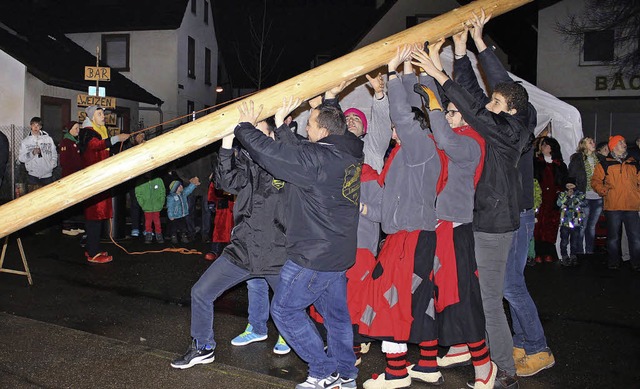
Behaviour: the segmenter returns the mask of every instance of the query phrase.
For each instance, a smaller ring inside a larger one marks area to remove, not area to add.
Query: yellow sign
[[[94,105],[99,105],[104,108],[116,108],[116,98],[110,97],[104,97],[90,96],[86,94],[78,94],[77,99],[77,105],[82,107]]]
[[[105,81],[110,81],[110,67],[99,67],[85,66],[85,73],[84,80]]]

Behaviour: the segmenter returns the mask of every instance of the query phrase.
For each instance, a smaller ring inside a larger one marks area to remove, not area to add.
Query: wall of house
[[[25,115],[25,110],[24,103],[26,67],[18,61],[1,50],[0,51],[0,81],[1,88],[0,99],[0,127],[3,128],[12,124],[17,125],[23,125],[23,118]]]
[[[178,84],[184,88],[178,88],[178,114],[183,115],[187,114],[187,101],[193,101],[196,111],[202,110],[206,106],[215,106],[217,80],[218,48],[213,21],[211,1],[209,1],[208,14],[208,24],[204,24],[204,0],[197,0],[196,14],[192,13],[190,5],[186,7],[186,11],[181,25],[178,31],[177,72]],[[192,37],[195,41],[195,79],[188,76],[188,37]],[[205,47],[211,51],[211,85],[205,84]]]
[[[154,31],[121,31],[116,34],[129,34],[130,38],[129,63],[130,72],[120,72],[120,73],[152,94],[164,101],[162,108],[165,120],[177,117],[177,88],[175,52],[177,51],[177,35],[175,31]],[[96,47],[100,46],[103,33],[76,33],[67,36],[90,53],[95,53]],[[132,120],[131,125],[133,129],[137,128],[138,121],[141,119],[146,127],[160,123],[160,116],[157,112],[149,111],[140,111],[140,116],[138,117],[136,108],[136,121]],[[107,96],[109,96],[109,86],[108,81],[100,84],[105,87]],[[144,106],[150,105],[140,104]]]
[[[631,141],[640,134],[638,127],[640,120],[640,74],[625,74],[615,75],[616,70],[609,66],[600,64],[581,64],[582,47],[573,44],[557,31],[557,25],[566,23],[570,14],[579,14],[584,8],[584,0],[565,0],[539,11],[538,30],[539,30],[537,76],[538,86],[573,105],[580,111],[583,123],[583,131],[586,136],[594,137],[598,141],[606,141],[611,134],[621,134]],[[616,47],[616,54],[619,54],[620,48]]]
[[[48,85],[27,72],[25,81],[24,108],[24,114],[22,120],[28,127],[30,119],[34,116],[40,116],[42,111],[41,100],[42,96],[52,97],[70,100],[70,114],[71,120],[78,120],[78,112],[84,110],[84,107],[77,107],[77,95],[84,92],[53,86]],[[132,124],[138,120],[138,103],[123,99],[117,99],[117,107],[126,107],[130,109]],[[44,130],[50,133],[54,139],[60,139],[63,129],[58,125],[47,124],[45,120],[44,126]]]

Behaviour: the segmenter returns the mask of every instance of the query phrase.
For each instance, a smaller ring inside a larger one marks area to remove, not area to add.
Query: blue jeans
[[[513,236],[512,243],[507,262],[504,285],[504,297],[508,301],[512,318],[513,342],[514,347],[523,348],[528,355],[538,353],[546,348],[547,344],[536,306],[529,293],[525,282],[524,271],[526,264],[529,242],[533,235],[535,223],[535,215],[533,209],[520,213],[520,227]]]
[[[213,329],[214,301],[224,292],[239,283],[256,276],[251,275],[249,271],[238,266],[231,262],[226,256],[223,255],[213,262],[192,288],[191,293],[191,336],[198,341],[198,344],[208,344],[215,348],[214,333]],[[271,287],[276,291],[279,281],[279,275],[269,275],[264,277]]]
[[[269,293],[267,281],[263,278],[253,278],[246,281],[248,292],[248,322],[253,326],[253,332],[262,335],[267,334],[267,323],[269,316]]]
[[[346,302],[346,280],[345,271],[335,272],[325,272],[308,269],[288,260],[280,271],[280,286],[276,289],[272,302],[271,311],[272,317],[280,332],[287,342],[309,366],[309,377],[324,378],[335,372],[346,378],[357,378],[358,370],[354,365],[356,360],[353,348],[353,332],[349,313]],[[324,351],[324,343],[306,311],[312,303],[324,319],[324,325],[327,331],[327,352]]]
[[[608,261],[608,266],[619,266],[621,260],[620,243],[622,224],[624,223],[629,245],[631,265],[635,268],[640,267],[640,217],[637,211],[605,211],[607,226],[607,239]]]
[[[586,222],[582,229],[582,234],[584,238],[585,246],[585,253],[590,254],[594,253],[595,233],[596,225],[602,211],[603,205],[603,200],[601,197],[600,199],[590,200],[592,199],[587,200],[587,206],[583,208],[585,213],[584,219]]]
[[[568,254],[567,248],[570,244],[570,251],[571,255],[583,254],[582,243],[581,237],[583,236],[583,229],[580,225],[573,228],[562,226],[560,228],[560,246],[561,256],[567,256]]]

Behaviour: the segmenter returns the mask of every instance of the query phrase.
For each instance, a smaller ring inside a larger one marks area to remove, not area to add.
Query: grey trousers
[[[475,250],[481,294],[486,323],[487,342],[490,352],[490,356],[499,368],[511,376],[515,376],[516,372],[513,356],[513,341],[510,327],[507,320],[503,304],[503,288],[505,276],[506,264],[511,245],[514,232],[500,233],[494,233],[474,232]]]

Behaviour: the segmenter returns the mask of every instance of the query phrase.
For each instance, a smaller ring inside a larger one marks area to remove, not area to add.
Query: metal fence
[[[4,125],[0,127],[0,131],[6,135],[9,141],[9,158],[6,169],[4,178],[0,187],[0,202],[4,202],[9,201],[15,198],[16,190],[23,194],[26,192],[26,183],[27,173],[24,165],[17,160],[21,142],[28,134],[31,128],[20,125]]]

